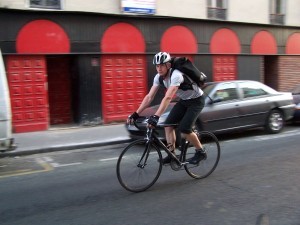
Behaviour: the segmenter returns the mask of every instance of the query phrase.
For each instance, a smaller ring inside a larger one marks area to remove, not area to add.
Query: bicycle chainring
[[[171,168],[175,171],[179,171],[182,167],[182,165],[179,165],[176,161],[172,159],[170,163]]]

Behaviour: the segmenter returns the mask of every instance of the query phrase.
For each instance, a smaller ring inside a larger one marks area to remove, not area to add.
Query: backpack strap
[[[166,88],[163,82],[163,77],[161,76],[159,76],[159,82],[162,87]],[[171,68],[170,76],[170,80],[172,75],[172,74],[175,69],[173,68]]]
[[[159,76],[159,80],[160,86],[165,87],[163,88],[167,88],[164,86],[163,80],[163,77],[161,76]]]
[[[193,89],[192,84],[193,84],[193,80],[192,82],[191,79],[188,78],[187,75],[186,75],[183,73],[184,82],[180,84],[179,89],[181,89],[185,91],[186,90]],[[163,77],[161,76],[159,76],[159,81],[160,85],[166,89],[166,88],[163,82]],[[174,72],[175,68],[171,68],[170,76],[170,80],[173,72]]]

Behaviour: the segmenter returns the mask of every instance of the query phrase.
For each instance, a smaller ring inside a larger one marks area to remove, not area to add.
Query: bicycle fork
[[[146,146],[145,150],[142,155],[140,160],[137,166],[138,167],[142,169],[144,169],[147,164],[147,162],[150,152],[150,144],[149,139],[146,144]]]
[[[137,166],[138,167],[142,169],[145,168],[146,164],[147,165],[146,161],[147,162],[150,152],[150,146],[152,135],[153,129],[150,129],[148,126],[146,136],[147,143],[146,141],[146,146],[145,151],[144,151],[142,156]]]

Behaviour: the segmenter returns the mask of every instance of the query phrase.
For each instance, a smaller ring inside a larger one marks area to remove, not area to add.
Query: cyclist
[[[186,82],[183,73],[176,69],[171,73],[171,57],[169,53],[163,52],[158,52],[153,59],[153,63],[156,67],[157,73],[154,78],[153,84],[148,94],[144,98],[138,109],[128,117],[127,123],[130,124],[138,118],[140,113],[149,106],[159,89],[160,84],[159,77],[162,77],[164,86],[167,88],[165,95],[161,102],[159,107],[155,114],[149,117],[148,122],[148,126],[152,127],[156,127],[160,117],[167,108],[175,93],[180,99],[171,110],[165,122],[167,124],[179,124],[178,128],[183,138],[189,141],[195,148],[195,153],[193,157],[187,160],[190,164],[198,164],[201,160],[206,159],[207,155],[195,133],[193,132],[192,128],[204,106],[204,102],[203,91],[196,84],[191,82],[192,88],[187,90],[180,89],[180,85]],[[168,127],[165,127],[166,140],[168,149],[175,155],[175,144],[176,140],[175,129],[172,125]],[[172,158],[169,155],[163,159],[163,164],[169,164]]]

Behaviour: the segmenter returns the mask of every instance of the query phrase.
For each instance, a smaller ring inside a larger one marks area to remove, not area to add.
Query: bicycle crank
[[[177,171],[181,169],[184,164],[182,163],[179,164],[179,163],[172,159],[170,163],[171,168],[175,171]]]

